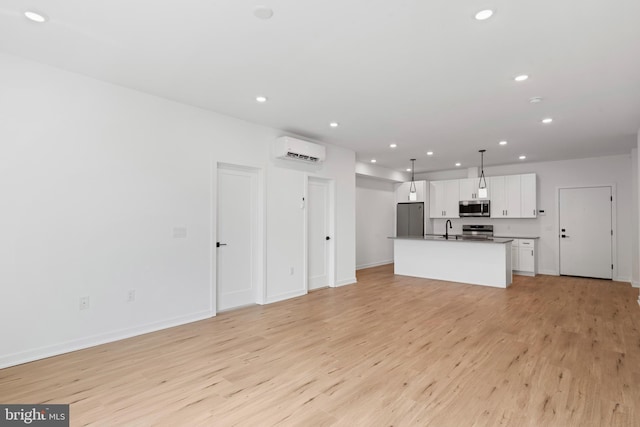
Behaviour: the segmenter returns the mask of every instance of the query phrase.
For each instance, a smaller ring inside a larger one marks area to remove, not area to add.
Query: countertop
[[[518,236],[514,235],[502,236],[495,236],[494,234],[494,237],[502,238],[519,239],[538,239],[541,237],[537,236]]]
[[[392,237],[388,237],[389,239],[398,240],[413,240],[436,241],[461,242],[475,243],[494,244],[502,244],[514,241],[512,238],[495,237],[487,239],[466,239],[462,238],[462,235],[449,235],[448,240],[442,235],[425,235],[424,237],[418,236],[408,236]]]

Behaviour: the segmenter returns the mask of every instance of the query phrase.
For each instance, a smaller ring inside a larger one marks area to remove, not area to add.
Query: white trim
[[[631,283],[632,287],[636,288],[640,288],[640,281],[631,281]],[[640,295],[639,297],[639,303],[640,301]]]
[[[512,270],[512,274],[517,275],[533,277],[537,276],[536,275],[535,273],[528,271]]]
[[[297,291],[293,291],[280,294],[273,296],[268,296],[265,303],[269,304],[286,300],[293,298],[302,296],[307,295],[307,291],[305,290],[295,290]]]
[[[631,278],[629,277],[615,277],[611,280],[619,282],[624,282],[631,283]]]
[[[539,269],[538,274],[546,275],[559,276],[559,272],[556,270],[540,270]]]
[[[556,207],[556,216],[555,220],[557,241],[557,265],[555,275],[560,275],[561,252],[560,243],[560,190],[565,189],[596,188],[605,187],[610,187],[612,199],[611,206],[611,225],[613,233],[611,241],[611,261],[613,265],[612,276],[612,280],[617,280],[618,272],[617,243],[617,192],[616,183],[611,184],[601,184],[566,186],[556,187],[556,195],[555,199]]]
[[[393,264],[394,260],[390,259],[391,260],[386,260],[377,262],[369,263],[361,265],[356,266],[356,270],[360,270],[362,269],[380,266],[384,265]]]
[[[211,184],[211,188],[209,188],[209,211],[210,215],[209,228],[211,236],[209,243],[209,309],[215,316],[218,305],[218,297],[217,282],[218,272],[217,268],[218,264],[216,245],[218,234],[218,226],[217,228],[218,214],[217,200],[218,194],[218,166],[215,160],[211,159],[211,163],[209,181]]]
[[[339,287],[349,285],[356,284],[357,282],[357,280],[354,276],[353,278],[341,280],[337,281],[335,287]]]
[[[132,328],[126,328],[115,331],[74,340],[26,351],[7,355],[0,357],[0,369],[25,363],[84,349],[141,335],[186,324],[211,318],[216,314],[208,310],[183,316],[175,317],[171,319],[155,322]]]

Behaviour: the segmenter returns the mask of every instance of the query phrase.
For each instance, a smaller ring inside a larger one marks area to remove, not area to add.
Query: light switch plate
[[[187,228],[183,226],[177,226],[173,228],[173,238],[186,238],[187,236]]]

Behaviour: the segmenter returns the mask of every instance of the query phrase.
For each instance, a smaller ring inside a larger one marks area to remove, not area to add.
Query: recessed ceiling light
[[[263,96],[257,96],[256,99],[257,102],[261,103],[265,103],[268,99],[267,97]]]
[[[544,118],[542,121],[543,124],[549,124],[553,122],[553,119],[551,118]]]
[[[371,159],[371,163],[375,163],[378,161],[375,159]]]
[[[515,81],[520,82],[526,81],[529,77],[530,76],[526,75],[522,74],[524,75],[519,75],[514,78]]]
[[[521,160],[525,160],[526,158],[526,156],[524,155],[520,155],[519,158]]]
[[[411,168],[407,168],[406,170],[407,172],[411,172]]]
[[[539,103],[543,101],[543,98],[541,97],[533,97],[529,99],[529,102],[535,104],[535,103]]]
[[[29,10],[24,12],[24,16],[28,19],[34,22],[41,23],[47,22],[48,18],[44,14],[37,12]]]
[[[505,140],[503,140],[499,142],[499,145],[503,146],[508,144],[509,143]]]
[[[396,148],[397,146],[397,144],[393,143],[389,145],[391,149],[392,148]]]
[[[492,10],[488,9],[477,12],[475,15],[475,19],[480,21],[488,19],[492,16],[494,12]]]
[[[265,20],[270,19],[273,15],[273,10],[270,8],[266,6],[256,6],[254,9],[254,14],[257,18]]]
[[[455,163],[456,168],[457,167],[461,166],[461,163],[457,162],[459,163]]]
[[[429,151],[426,153],[428,156],[432,156],[434,154],[433,151]]]
[[[340,125],[336,122],[331,122],[329,125],[330,127],[335,128],[339,126]]]

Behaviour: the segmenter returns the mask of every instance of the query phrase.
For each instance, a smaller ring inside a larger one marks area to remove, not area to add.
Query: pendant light
[[[486,181],[483,168],[483,161],[484,153],[487,151],[484,149],[479,150],[479,151],[481,155],[481,173],[479,181],[478,193],[478,197],[481,198],[487,198],[488,196],[488,192],[486,184]]]
[[[417,190],[414,178],[414,164],[416,160],[417,159],[410,159],[411,163],[412,163],[411,172],[412,172],[411,181],[409,192],[409,200],[412,201],[416,201],[417,199]]]

